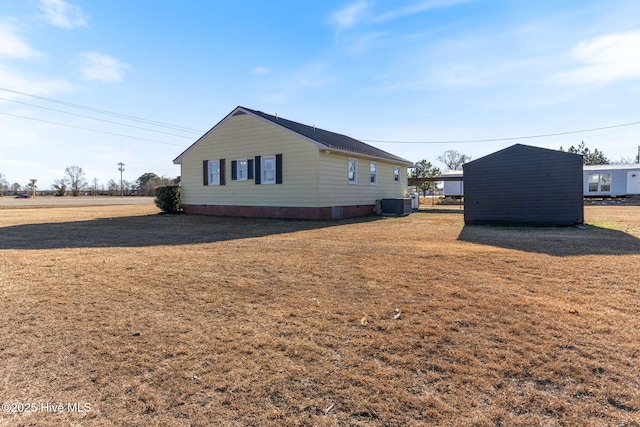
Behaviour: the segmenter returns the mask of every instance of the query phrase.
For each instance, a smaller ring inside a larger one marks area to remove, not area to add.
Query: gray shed
[[[583,197],[583,161],[581,155],[517,144],[463,165],[465,201],[464,216],[465,224],[476,225],[558,226],[579,224],[584,222]]]

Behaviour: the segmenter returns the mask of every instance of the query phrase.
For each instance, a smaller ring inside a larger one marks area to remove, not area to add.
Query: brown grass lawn
[[[464,227],[462,214],[455,206],[417,213],[403,218],[371,218],[330,222],[266,220],[159,215],[153,205],[0,210],[0,362],[0,401],[12,403],[0,415],[0,426],[204,426],[208,425],[317,426],[519,425],[640,426],[640,206],[586,206],[585,219],[596,227],[547,229]]]

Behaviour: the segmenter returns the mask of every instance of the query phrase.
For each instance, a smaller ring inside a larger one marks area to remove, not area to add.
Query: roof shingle
[[[412,164],[408,160],[404,159],[355,139],[348,136],[332,132],[312,126],[302,124],[276,116],[244,107],[239,107],[245,110],[312,140],[329,147],[333,148],[385,159],[396,161],[401,163]]]

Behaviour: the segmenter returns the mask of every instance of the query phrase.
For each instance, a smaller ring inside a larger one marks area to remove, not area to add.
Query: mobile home
[[[594,165],[584,166],[583,171],[583,191],[585,197],[617,197],[633,195],[640,195],[640,164],[618,165]]]

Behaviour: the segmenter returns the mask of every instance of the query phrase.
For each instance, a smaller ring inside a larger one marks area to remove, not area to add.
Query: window
[[[378,172],[377,163],[371,161],[370,166],[370,184],[373,185],[377,185],[378,181]]]
[[[394,171],[394,182],[400,183],[400,167],[398,166],[394,166],[393,173]]]
[[[593,174],[588,174],[588,192],[611,192],[611,173],[604,173],[600,174],[597,173]]]
[[[600,191],[605,192],[610,192],[611,190],[611,174],[600,174]]]
[[[351,184],[357,184],[357,160],[355,159],[348,159],[348,183]]]
[[[208,185],[220,185],[220,162],[218,161],[209,161],[208,164]]]
[[[218,185],[225,185],[225,159],[214,160],[216,161],[207,160],[203,160],[203,186]]]
[[[255,156],[255,159],[248,159],[248,179],[255,179],[255,184],[283,184],[283,154],[277,154],[274,156]]]
[[[231,180],[244,181],[253,179],[254,169],[254,159],[240,159],[236,160],[231,160]]]
[[[276,161],[275,156],[266,156],[261,158],[261,184],[276,184]]]
[[[248,163],[246,159],[242,159],[237,161],[237,180],[239,181],[243,181],[247,180],[248,176]]]
[[[598,192],[599,182],[599,174],[589,174],[588,179],[588,191],[591,192]]]

